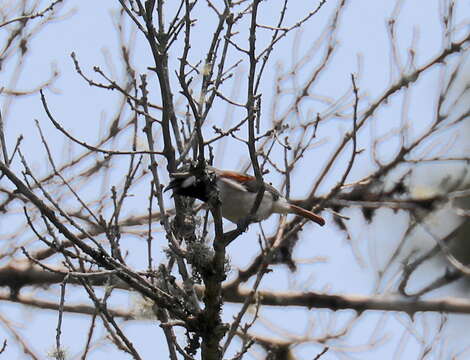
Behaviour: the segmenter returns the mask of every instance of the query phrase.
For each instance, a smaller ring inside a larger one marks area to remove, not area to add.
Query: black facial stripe
[[[200,181],[195,181],[191,184],[184,184],[187,186],[183,187],[183,182],[187,179],[173,179],[170,183],[170,187],[174,189],[174,191],[177,195],[184,196],[192,197],[200,200],[205,202],[208,201],[208,197],[206,189],[204,183]]]

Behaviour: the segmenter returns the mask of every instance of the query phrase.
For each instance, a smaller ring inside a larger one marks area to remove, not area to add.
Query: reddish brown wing
[[[226,170],[219,172],[218,176],[223,177],[236,183],[240,184],[245,190],[249,192],[256,193],[258,189],[257,184],[256,178],[252,176],[232,171],[224,171]]]
[[[253,176],[233,171],[223,170],[225,171],[219,171],[217,175],[222,176],[237,182],[241,184],[245,187],[248,192],[257,193],[259,190],[256,178]],[[274,199],[276,199],[282,196],[273,186],[267,183],[263,183],[265,184],[265,190],[271,193]]]
[[[228,171],[224,170],[225,171],[221,171],[219,175],[221,175],[228,178],[238,182],[243,183],[243,184],[247,182],[256,181],[256,178],[252,176],[236,172],[232,171]]]

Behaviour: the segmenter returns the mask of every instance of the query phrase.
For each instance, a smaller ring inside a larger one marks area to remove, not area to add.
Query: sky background
[[[30,53],[15,88],[24,91],[48,79],[53,71],[59,71],[59,77],[45,93],[54,116],[71,134],[91,144],[99,139],[103,127],[115,114],[119,94],[88,86],[75,71],[70,55],[74,51],[85,74],[101,81],[92,69],[97,65],[118,80],[125,79],[118,59],[119,40],[115,30],[118,2],[67,1],[60,13],[65,15],[40,31],[30,43]],[[350,216],[351,240],[336,228],[327,212],[323,213],[328,225],[322,228],[307,224],[295,253],[295,259],[317,259],[313,263],[300,265],[298,272],[292,273],[281,265],[263,279],[263,289],[288,289],[322,291],[334,294],[373,294],[376,283],[376,271],[386,260],[406,222],[405,214],[383,210],[374,222],[366,226],[359,210],[344,210],[345,215]],[[350,73],[357,73],[363,106],[377,99],[399,76],[390,59],[391,47],[386,25],[396,6],[395,1],[348,1],[339,23],[336,52],[328,70],[321,77],[313,93],[335,99],[351,90]],[[339,349],[349,349],[345,353],[331,349],[322,359],[364,359],[393,358],[410,359],[419,358],[421,341],[431,343],[440,323],[440,316],[433,314],[417,314],[414,319],[399,313],[366,312],[355,324],[346,339],[337,344]],[[71,146],[47,120],[38,94],[17,98],[8,108],[6,96],[0,97],[0,105],[5,122],[8,146],[12,149],[19,134],[24,136],[22,149],[36,174],[44,174],[50,169],[33,122],[38,119],[58,161],[81,151],[77,146]],[[401,62],[406,65],[411,44],[416,51],[415,64],[420,67],[442,51],[442,29],[439,7],[444,2],[429,0],[425,2],[403,1],[397,25],[397,43]],[[337,1],[328,1],[319,13],[299,31],[294,31],[279,43],[267,68],[261,90],[263,97],[262,127],[266,130],[270,126],[274,81],[281,70],[286,70],[308,53],[336,7]],[[261,325],[254,327],[254,332],[267,335],[280,326],[291,334],[303,336],[312,321],[314,336],[326,328],[337,329],[356,314],[351,311],[341,311],[263,308]],[[0,311],[18,326],[18,330],[43,358],[54,345],[57,314],[2,303]],[[315,176],[322,168],[324,160],[340,139],[341,134],[352,125],[349,121],[332,117],[321,129],[318,143],[301,164],[301,173],[295,174],[291,198],[301,198],[309,189]],[[374,115],[374,127],[367,127],[358,135],[359,146],[367,150],[359,156],[348,181],[352,182],[368,174],[375,166],[370,158],[371,135],[385,134],[400,124],[403,96],[396,95]],[[408,115],[412,134],[419,134],[434,116],[436,96],[440,80],[440,68],[436,66],[425,74],[409,91],[410,103]],[[123,326],[144,359],[166,358],[166,347],[159,326],[149,321],[132,321]],[[467,332],[468,316],[449,316],[446,335],[434,357],[445,359],[469,346]],[[229,246],[228,251],[234,269],[246,266],[259,252],[256,236],[259,226],[252,225],[250,230]],[[76,315],[65,315],[62,331],[62,341],[72,356],[82,349],[90,319]],[[232,139],[227,139],[217,147],[215,163],[218,167],[237,170],[248,160],[248,150]],[[208,35],[213,33],[213,18],[205,13],[207,9],[202,5],[195,15],[199,20],[193,30],[192,55],[195,62],[206,53]],[[231,126],[243,116],[220,101],[209,115],[205,138],[213,137],[212,124]],[[152,64],[149,48],[137,32],[131,40],[135,55],[131,63],[142,73]],[[145,239],[127,237],[123,245],[132,252],[131,263],[136,269],[145,269]],[[415,189],[435,187],[449,169],[440,170],[423,175],[418,170],[415,177]],[[233,92],[242,103],[245,91],[242,79],[247,76],[248,65],[242,64],[233,80],[225,88],[227,93]],[[463,24],[455,34],[456,40],[468,27],[469,2],[456,1],[455,24]],[[312,2],[292,1],[288,9],[286,24],[291,24],[313,7]],[[94,350],[89,359],[128,359],[126,355],[109,345]],[[271,0],[261,4],[260,23],[270,23],[277,14],[279,1]],[[142,193],[136,193],[127,206],[128,213],[138,212],[146,206],[147,188],[142,186]],[[0,331],[0,339],[6,338],[10,341],[4,358],[21,359],[25,357],[6,331]],[[298,359],[310,359],[324,347],[310,344],[297,347]],[[321,46],[299,72],[299,84],[321,58]],[[113,300],[116,306],[136,307],[137,297],[122,293]],[[398,144],[392,138],[379,147],[379,155],[385,162]],[[320,188],[320,194],[332,186],[345,169],[337,168]],[[163,261],[164,233],[154,246],[156,262]],[[465,134],[449,134],[457,137],[455,151],[468,150]],[[463,289],[447,287],[432,296],[463,295]],[[59,286],[50,291],[35,289],[37,293],[52,300],[58,299]],[[74,303],[86,298],[69,288],[66,300]],[[83,196],[96,197],[102,187],[90,184]],[[227,305],[224,310],[225,319],[229,320],[239,306]],[[180,95],[175,92],[178,114],[182,116],[185,109]],[[170,55],[170,66],[177,68],[178,46]],[[273,217],[262,224],[268,234],[278,218]],[[9,78],[13,62],[3,64],[2,76]],[[319,103],[312,104],[312,111],[324,112],[328,107]],[[280,179],[269,173],[265,179],[279,186]],[[117,142],[121,150],[130,145],[128,137]],[[257,38],[260,43],[266,42],[268,33],[260,31]],[[290,105],[288,95],[278,104],[281,109]],[[426,281],[429,272],[416,279],[416,285]],[[159,103],[157,92],[152,91],[151,102]],[[292,88],[295,96],[296,83],[284,85]],[[9,86],[5,79],[0,79],[0,86]],[[306,110],[301,114],[306,118],[312,115]],[[21,165],[17,162],[12,167],[19,171]],[[5,225],[0,219],[0,236]],[[372,349],[366,345],[370,342],[377,343]],[[423,248],[435,245],[419,243]],[[428,271],[437,271],[435,263]],[[470,358],[465,352],[459,359]],[[156,80],[149,75],[149,84]]]

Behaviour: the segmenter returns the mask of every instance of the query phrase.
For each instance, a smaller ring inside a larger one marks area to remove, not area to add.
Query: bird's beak
[[[172,179],[169,184],[164,190],[164,192],[166,192],[170,190],[175,188],[177,185],[177,184],[175,180],[176,179]]]
[[[164,192],[168,191],[177,187],[181,184],[182,180],[178,181],[180,179],[185,179],[192,175],[191,174],[187,172],[180,172],[178,173],[172,173],[170,174],[171,180],[169,184],[164,190]]]

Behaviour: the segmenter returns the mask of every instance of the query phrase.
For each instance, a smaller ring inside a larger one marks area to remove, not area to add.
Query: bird
[[[210,166],[206,166],[206,170],[209,175],[215,179],[215,186],[218,192],[222,217],[236,224],[240,224],[244,220],[248,219],[259,190],[257,179],[253,176],[229,170],[221,170]],[[261,201],[257,210],[249,219],[254,222],[259,222],[268,218],[273,214],[294,214],[314,222],[321,226],[325,225],[325,220],[320,216],[310,211],[296,205],[292,203],[283,196],[270,184],[264,183],[265,190]],[[201,175],[197,176],[196,172],[190,171],[170,173],[171,181],[164,191],[173,190],[175,195],[185,196],[198,199],[204,202],[208,202],[211,190],[209,189],[208,181],[203,179]]]

